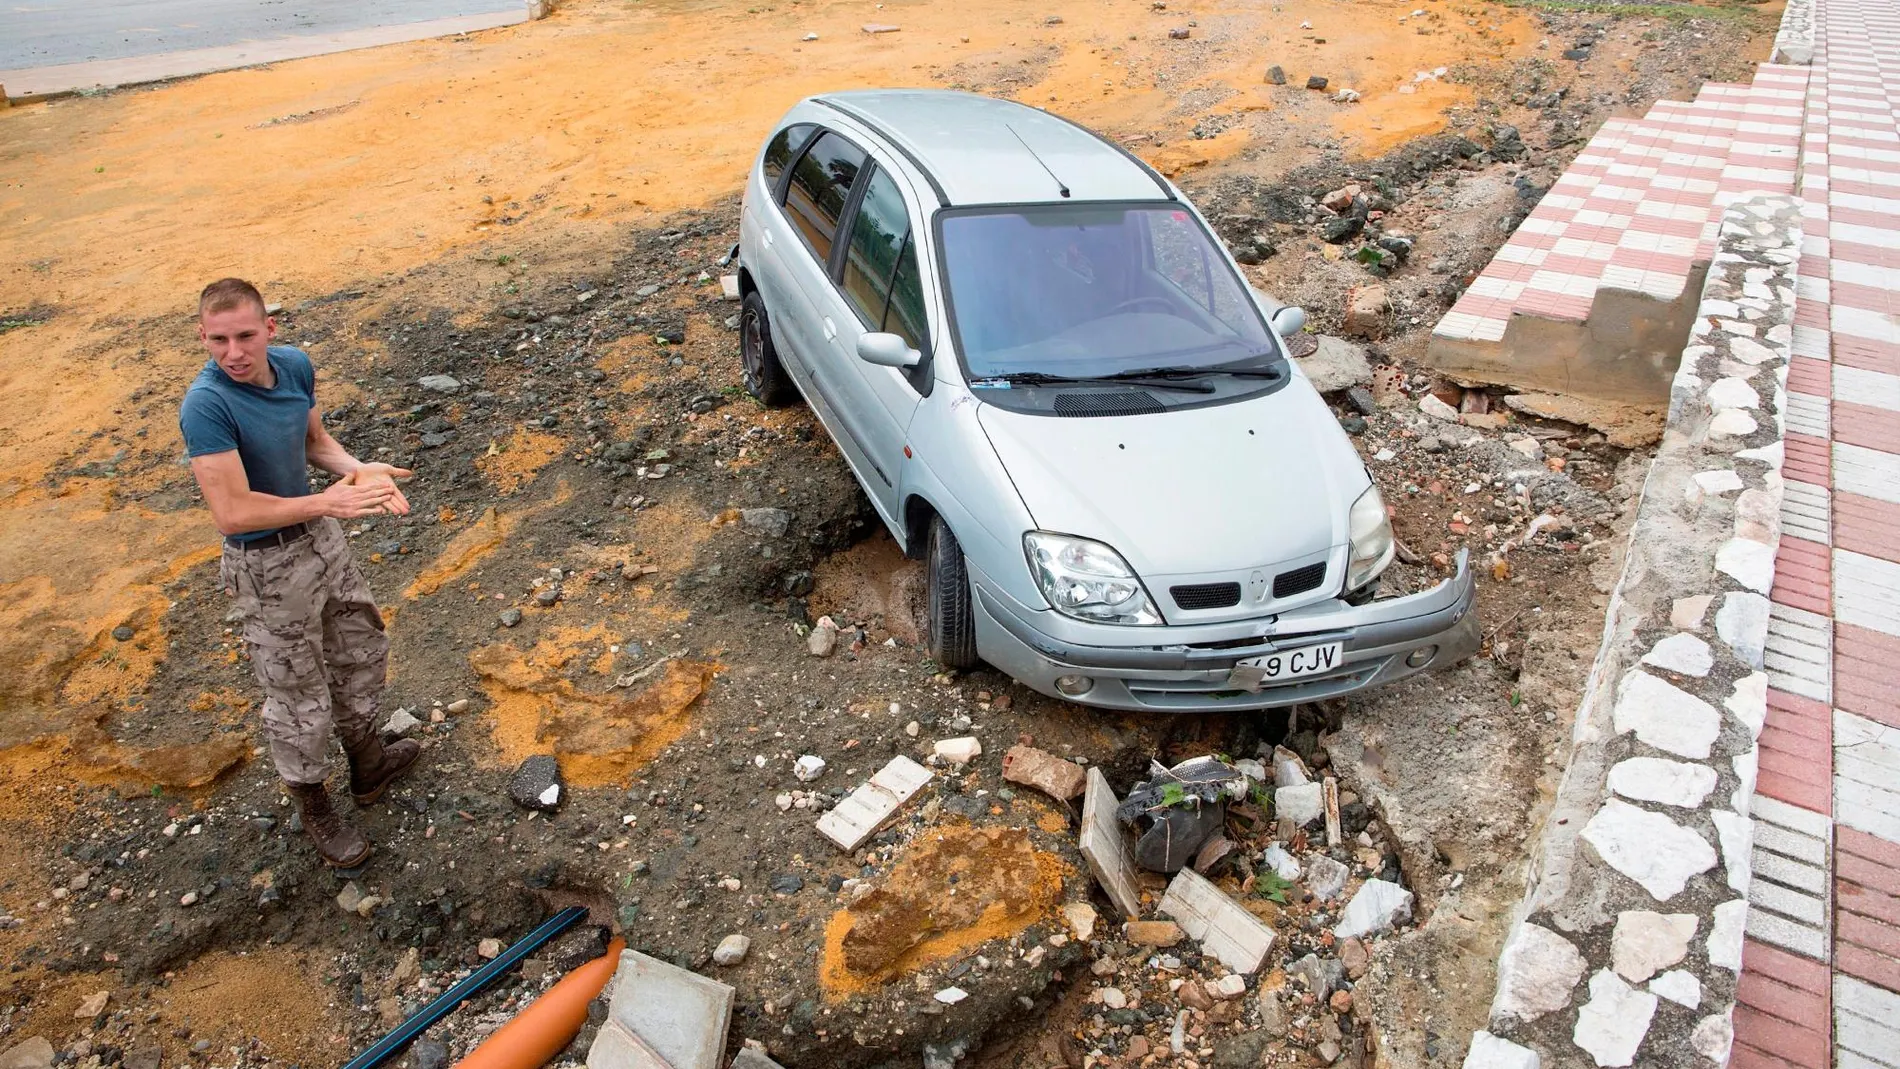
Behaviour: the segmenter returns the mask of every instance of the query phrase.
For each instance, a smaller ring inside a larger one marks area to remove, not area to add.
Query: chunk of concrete
[[[1576,987],[1588,969],[1588,961],[1572,943],[1546,928],[1525,922],[1512,933],[1499,957],[1497,987],[1491,1011],[1493,1022],[1506,1018],[1528,1023],[1548,1013],[1558,1012],[1569,1005]]]
[[[1282,746],[1276,746],[1272,755],[1272,764],[1275,788],[1302,785],[1313,781],[1304,762],[1297,753]]]
[[[1322,784],[1316,783],[1306,783],[1278,788],[1274,795],[1274,813],[1277,818],[1291,820],[1295,825],[1304,826],[1323,817],[1325,812]]]
[[[1061,801],[1067,801],[1083,794],[1086,784],[1086,776],[1082,766],[1035,747],[1020,744],[1010,748],[1003,757],[1003,775],[1005,780],[1035,788]]]
[[[1173,918],[1189,936],[1201,942],[1204,949],[1232,972],[1249,975],[1258,970],[1274,942],[1274,932],[1251,913],[1193,870],[1183,868],[1171,881],[1158,908],[1160,912]]]
[[[1412,916],[1413,896],[1410,891],[1395,883],[1377,879],[1366,880],[1348,904],[1333,932],[1339,938],[1354,937],[1380,932]]]
[[[1115,814],[1119,800],[1098,768],[1091,766],[1087,770],[1079,849],[1113,904],[1127,917],[1137,917],[1142,913],[1134,874]]]
[[[1542,1069],[1541,1057],[1538,1052],[1481,1030],[1474,1033],[1472,1044],[1462,1065],[1462,1069]]]
[[[1295,360],[1315,390],[1321,393],[1331,393],[1371,383],[1372,371],[1365,347],[1327,335],[1317,335],[1317,346],[1311,355]]]
[[[931,771],[904,755],[895,756],[867,782],[857,788],[834,808],[821,815],[816,824],[818,830],[846,852],[854,851],[931,779]]]
[[[591,1069],[721,1069],[735,989],[632,950],[625,950],[616,971],[607,1019],[589,1050],[586,1065]]]
[[[56,1052],[49,1040],[39,1036],[33,1036],[9,1047],[0,1055],[0,1069],[48,1069],[53,1064]]]
[[[934,752],[936,756],[957,765],[964,765],[983,753],[980,741],[971,735],[956,738],[941,740],[935,743]]]

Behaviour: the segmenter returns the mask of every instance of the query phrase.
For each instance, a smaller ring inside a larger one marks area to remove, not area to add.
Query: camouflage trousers
[[[244,550],[225,543],[221,565],[221,583],[244,617],[243,635],[264,699],[262,718],[273,762],[281,778],[294,785],[324,782],[332,730],[350,750],[370,740],[386,679],[387,645],[383,619],[337,521],[327,517],[309,522],[309,534],[286,545]]]

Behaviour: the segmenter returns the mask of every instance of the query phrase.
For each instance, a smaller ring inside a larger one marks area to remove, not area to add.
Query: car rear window
[[[762,164],[767,186],[776,190],[779,179],[790,162],[792,155],[804,142],[814,128],[814,124],[800,123],[786,127],[771,139],[765,150]]]
[[[815,256],[822,262],[829,262],[839,219],[850,191],[864,162],[864,153],[835,133],[824,132],[794,164],[785,204],[786,211]]]

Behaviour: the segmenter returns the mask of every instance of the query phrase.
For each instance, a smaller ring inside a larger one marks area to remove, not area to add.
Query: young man
[[[333,811],[325,786],[329,740],[333,727],[349,757],[350,789],[358,807],[370,805],[419,758],[420,746],[411,739],[385,745],[375,727],[386,672],[387,644],[383,621],[337,520],[410,510],[393,481],[411,472],[354,458],[324,429],[314,396],[314,372],[309,358],[295,347],[271,345],[277,330],[256,287],[231,277],[206,286],[199,301],[199,336],[211,356],[181,401],[180,424],[195,477],[224,541],[220,580],[244,616],[243,635],[265,698],[262,717],[274,766],[301,808],[304,825],[323,861],[335,867],[355,867],[371,853],[368,840]],[[344,477],[320,493],[311,493],[308,464]]]

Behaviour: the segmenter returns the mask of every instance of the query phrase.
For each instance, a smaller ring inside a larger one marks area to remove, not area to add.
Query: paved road
[[[0,4],[0,70],[119,59],[278,38],[330,34],[462,16],[519,10],[524,0],[17,0]]]

